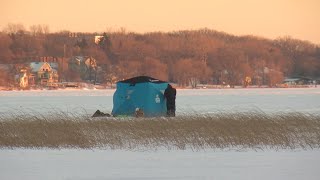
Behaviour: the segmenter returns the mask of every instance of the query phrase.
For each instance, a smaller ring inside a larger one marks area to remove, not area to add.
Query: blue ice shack
[[[116,90],[113,97],[113,107],[112,114],[115,116],[134,116],[136,108],[142,109],[145,117],[166,116],[166,103],[164,99],[164,92],[167,87],[168,82],[162,81],[161,80],[146,76],[140,76],[132,78],[126,80],[120,81],[116,83]]]

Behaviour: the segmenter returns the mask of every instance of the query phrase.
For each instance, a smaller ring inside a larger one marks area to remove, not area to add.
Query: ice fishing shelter
[[[113,97],[113,107],[112,114],[115,116],[134,116],[137,108],[142,109],[145,117],[166,116],[166,103],[163,95],[166,88],[167,88],[168,82],[162,81],[151,77],[145,76],[132,77],[133,78],[117,82],[116,85],[116,90]]]

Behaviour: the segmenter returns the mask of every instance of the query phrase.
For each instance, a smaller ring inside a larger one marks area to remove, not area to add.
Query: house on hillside
[[[82,80],[92,81],[95,80],[97,71],[97,61],[93,57],[83,56],[75,56],[69,59],[69,70],[79,73]]]
[[[59,57],[45,56],[41,56],[43,57],[39,57],[35,58],[35,61],[40,62],[48,62],[52,67],[53,68],[58,71],[59,77],[59,81],[66,81],[67,76],[66,73],[68,69],[68,59],[63,57]]]
[[[50,86],[56,86],[58,82],[58,65],[57,63],[39,62],[32,62],[31,61],[30,66],[29,85],[33,85]]]

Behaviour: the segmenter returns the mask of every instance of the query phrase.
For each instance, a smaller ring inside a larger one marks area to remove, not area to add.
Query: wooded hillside
[[[41,57],[45,56],[69,58],[75,56],[92,56],[97,60],[103,75],[102,83],[116,79],[118,80],[139,75],[147,75],[164,80],[177,83],[182,86],[199,83],[242,85],[246,77],[250,77],[252,85],[274,85],[282,82],[284,77],[302,76],[316,78],[320,78],[320,46],[307,41],[283,37],[273,40],[252,36],[237,36],[208,29],[178,31],[165,33],[161,32],[155,32],[142,34],[127,32],[123,29],[114,32],[98,33],[75,33],[64,31],[50,34],[48,26],[39,25],[31,26],[27,31],[22,24],[10,24],[0,32],[0,64],[13,64],[34,61],[35,57]],[[94,41],[96,35],[100,35],[104,38],[96,45]]]

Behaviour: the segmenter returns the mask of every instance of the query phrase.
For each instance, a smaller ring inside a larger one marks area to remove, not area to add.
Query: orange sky
[[[119,29],[119,27],[124,27],[129,31],[139,32],[162,31],[167,31],[204,28],[205,27],[237,35],[255,35],[273,39],[278,37],[287,35],[296,38],[310,41],[314,43],[320,44],[320,0],[0,0],[0,27],[1,31],[8,23],[21,23],[28,27],[35,24],[44,24],[49,25],[51,33],[54,31],[65,30],[87,32],[100,32]]]

